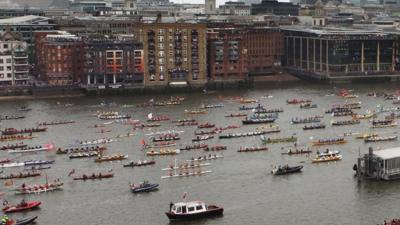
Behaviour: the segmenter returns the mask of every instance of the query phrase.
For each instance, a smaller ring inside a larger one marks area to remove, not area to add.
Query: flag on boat
[[[150,121],[153,117],[153,114],[151,113],[148,114],[148,118]]]
[[[72,169],[68,174],[68,176],[70,176],[74,174],[75,173],[75,169]]]
[[[45,145],[46,150],[48,150],[49,151],[54,149],[55,145],[53,143],[49,143]]]
[[[140,141],[140,143],[143,147],[144,145],[145,147],[146,143],[144,139],[143,137]]]

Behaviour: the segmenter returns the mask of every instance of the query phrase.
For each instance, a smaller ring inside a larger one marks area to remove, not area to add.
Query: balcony
[[[175,70],[170,70],[169,72],[170,80],[173,81],[185,81],[187,80],[188,72],[187,70],[179,69],[173,69]]]

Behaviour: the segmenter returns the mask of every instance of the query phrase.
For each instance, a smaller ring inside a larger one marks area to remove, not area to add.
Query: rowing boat
[[[225,115],[225,117],[245,117],[248,115],[244,113],[237,113],[233,114]]]
[[[365,133],[361,134],[357,136],[356,135],[356,139],[364,139],[369,138],[378,137],[378,134],[370,133]]]
[[[291,124],[295,124],[312,123],[317,123],[321,122],[321,121],[320,117],[316,116],[312,116],[314,117],[302,118],[294,118],[291,120]]]
[[[1,135],[0,138],[0,142],[7,141],[12,141],[23,140],[32,139],[35,137],[31,135],[24,136],[26,135],[10,135],[12,136],[5,135],[7,136]]]
[[[184,177],[197,176],[198,176],[210,173],[213,171],[209,170],[207,171],[192,171],[194,172],[184,171],[173,174],[171,171],[168,175],[160,177],[163,179],[170,178]]]
[[[52,149],[54,147],[52,146],[47,146],[43,147],[41,146],[39,147],[26,148],[10,150],[9,149],[8,153],[29,153],[41,151],[47,151]]]
[[[90,180],[103,179],[110,178],[114,177],[114,174],[112,173],[100,173],[96,174],[94,173],[90,175],[88,175],[84,174],[78,177],[73,177],[73,180]]]
[[[37,208],[41,205],[41,202],[39,201],[25,202],[23,199],[22,202],[20,204],[14,205],[9,205],[7,204],[3,209],[3,210],[5,213],[9,213],[20,212],[29,210]]]
[[[247,119],[242,120],[242,122],[244,125],[253,124],[271,123],[272,123],[277,119],[275,118],[256,119],[253,119],[249,118],[251,119],[245,118]]]
[[[287,104],[299,104],[306,103],[310,103],[313,101],[306,99],[289,99],[285,102],[287,102]]]
[[[225,156],[221,155],[213,155],[209,154],[209,155],[202,156],[195,158],[191,158],[190,160],[186,160],[186,161],[191,162],[196,162],[201,161],[212,160],[220,158],[222,158]]]
[[[190,145],[186,145],[185,147],[181,147],[180,150],[190,150],[199,149],[203,149],[208,148],[208,145],[203,143],[197,143]]]
[[[207,110],[185,110],[185,113],[188,114],[207,114]]]
[[[295,149],[297,150],[293,151],[291,149],[286,152],[280,153],[283,155],[295,155],[304,154],[308,154],[312,153],[312,150],[307,150],[299,149],[301,150]]]
[[[352,119],[353,120],[349,120],[335,121],[331,121],[331,125],[334,126],[338,126],[353,125],[360,124],[360,120],[356,120]]]
[[[45,122],[41,122],[37,124],[40,126],[45,126],[58,125],[71,124],[77,122],[73,120],[65,120],[63,121],[59,121]]]
[[[0,116],[0,121],[3,120],[12,120],[23,119],[26,117],[24,116],[18,116],[10,115],[6,115],[4,116]]]
[[[320,139],[316,141],[312,142],[313,146],[329,145],[344,144],[348,142],[343,138],[332,138],[330,139]]]
[[[264,147],[239,147],[241,148],[237,151],[240,152],[253,152],[264,151],[268,151],[268,147],[262,146]]]
[[[216,108],[220,108],[224,107],[224,104],[223,103],[219,103],[219,104],[203,105],[199,108],[204,109],[209,109]]]
[[[266,138],[266,137],[262,135],[261,138],[262,143],[265,144],[270,144],[286,142],[295,142],[297,141],[297,137],[294,136],[281,138],[268,138],[270,137]]]
[[[215,126],[215,124],[207,123],[204,123],[200,124],[196,127],[200,129],[209,128],[214,128]]]
[[[9,135],[24,134],[28,133],[28,134],[36,132],[43,132],[47,131],[47,128],[45,127],[39,127],[35,128],[27,128],[19,130],[18,130],[14,128],[7,128],[1,131],[2,133],[2,135]]]
[[[147,145],[146,143],[145,148],[160,148],[171,147],[176,146],[176,142],[174,141],[165,141],[161,142],[157,142],[152,145]]]
[[[211,135],[217,133],[213,130],[198,130],[193,133],[196,135]]]
[[[212,164],[208,163],[202,163],[198,164],[190,163],[185,163],[183,164],[178,165],[174,165],[172,164],[168,166],[170,167],[164,168],[161,170],[166,171],[179,170],[190,169],[199,168],[204,166],[208,166]]]
[[[59,181],[55,181],[55,182],[43,184],[44,185],[26,185],[24,184],[20,187],[16,189],[15,190],[15,194],[37,194],[45,192],[49,192],[53,191],[60,190],[63,188],[63,183]]]
[[[256,136],[273,133],[278,133],[280,132],[279,127],[278,129],[274,129],[268,130],[258,131],[243,133],[230,133],[222,135],[219,135],[219,139],[223,139],[236,138],[245,137]]]
[[[212,139],[215,137],[211,135],[206,135],[204,136],[196,136],[196,138],[194,138],[193,137],[192,142],[198,142],[207,140]]]
[[[398,137],[396,136],[389,136],[385,137],[375,136],[377,137],[372,137],[366,138],[365,137],[364,142],[368,143],[369,142],[377,142],[388,141],[392,141],[397,140]]]
[[[6,175],[0,176],[0,179],[19,179],[31,177],[36,177],[41,175],[41,173],[37,172],[21,172],[17,173],[12,173],[8,175]]]
[[[97,152],[103,151],[107,149],[107,147],[103,146],[91,146],[93,147],[88,147],[74,148],[64,149],[58,148],[56,152],[56,154],[62,154],[79,153],[83,153],[96,151]]]
[[[153,160],[140,160],[136,162],[132,161],[131,160],[128,164],[124,164],[123,167],[138,167],[150,165],[154,165],[155,163],[155,161]]]
[[[88,152],[80,153],[76,153],[69,155],[70,160],[71,159],[80,158],[84,158],[95,157],[99,155],[99,152],[95,151],[92,151]]]
[[[20,143],[14,144],[10,145],[10,144],[2,146],[1,148],[0,146],[0,150],[11,150],[20,148],[24,148],[27,147],[27,144],[25,144],[22,142]]]
[[[180,153],[180,150],[178,149],[160,149],[160,151],[156,152],[158,151],[152,151],[146,152],[146,155],[149,156],[156,156],[171,155],[175,155]]]
[[[176,125],[177,126],[197,126],[198,124],[198,122],[182,122]]]
[[[216,151],[227,150],[227,146],[221,145],[213,145],[215,146],[208,147],[203,150],[207,151]]]
[[[325,124],[312,124],[310,125],[306,125],[301,129],[305,130],[309,130],[320,129],[324,129],[326,127]]]
[[[116,161],[123,160],[128,158],[128,155],[117,154],[115,155],[105,156],[101,156],[101,155],[93,161],[98,163],[102,162],[111,161]]]

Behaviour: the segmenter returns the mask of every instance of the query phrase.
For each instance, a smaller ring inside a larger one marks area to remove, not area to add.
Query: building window
[[[2,66],[0,66],[0,71],[4,71],[4,67]]]
[[[11,72],[10,74],[9,72],[7,75],[7,78],[11,78],[12,76]]]
[[[3,47],[4,49],[8,49],[9,47],[9,45],[8,44],[4,44]]]
[[[4,78],[4,74],[0,74],[0,78]]]
[[[159,51],[159,57],[164,57],[164,51]]]
[[[4,63],[4,60],[2,59],[0,59],[0,63]]]
[[[11,58],[7,58],[6,61],[6,63],[11,63]]]
[[[7,66],[7,71],[11,71],[11,66]]]

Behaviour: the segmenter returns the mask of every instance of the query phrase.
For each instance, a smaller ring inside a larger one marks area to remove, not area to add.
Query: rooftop
[[[16,25],[25,24],[34,24],[49,23],[47,22],[51,19],[49,18],[40,16],[30,15],[26,15],[28,16],[15,17],[3,19],[0,19],[0,24]]]
[[[392,148],[376,151],[374,151],[373,154],[380,158],[384,160],[396,158],[399,158],[400,156],[400,147],[394,147],[396,148]]]

